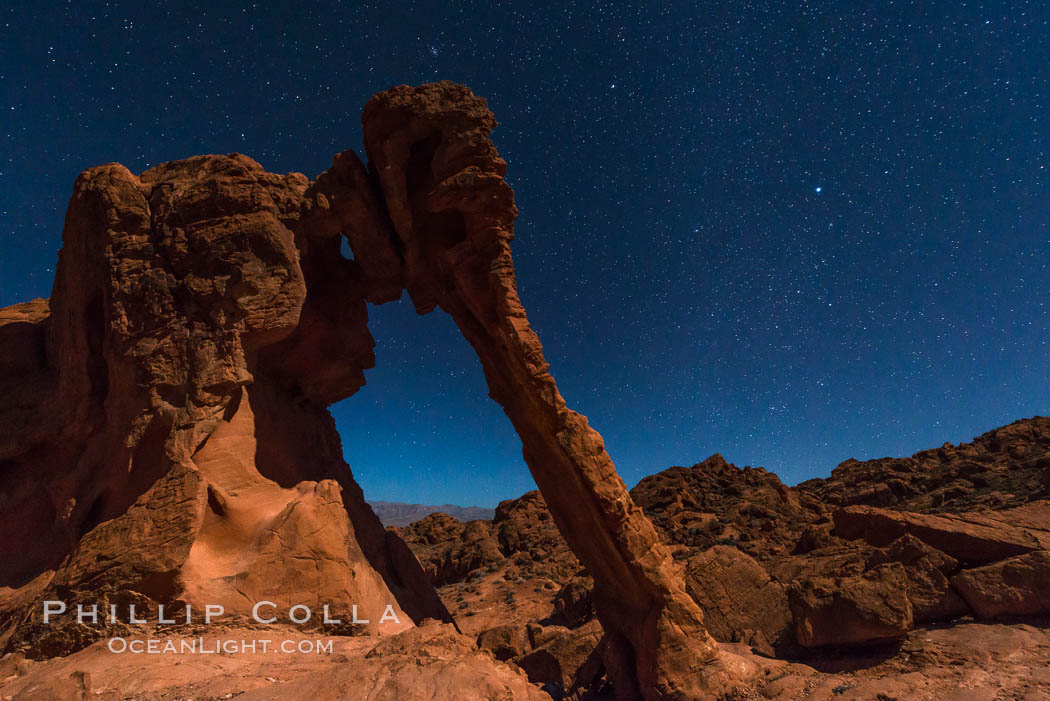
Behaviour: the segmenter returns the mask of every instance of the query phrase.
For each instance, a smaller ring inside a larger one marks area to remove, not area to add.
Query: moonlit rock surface
[[[43,301],[3,311],[1,331],[14,347],[0,380],[9,391],[0,404],[0,457],[7,482],[3,526],[16,535],[2,544],[0,620],[6,647],[43,657],[82,648],[102,632],[75,624],[43,626],[39,603],[46,599],[138,604],[140,612],[163,604],[222,604],[229,615],[247,616],[254,602],[357,605],[376,612],[370,627],[385,633],[375,616],[393,601],[404,627],[427,617],[451,619],[402,539],[384,530],[346,467],[327,406],[358,391],[374,360],[365,304],[396,300],[406,289],[420,314],[439,308],[450,314],[479,356],[493,398],[502,405],[522,440],[524,456],[562,535],[595,580],[594,604],[605,631],[606,667],[622,693],[650,698],[697,698],[733,683],[658,533],[627,493],[598,433],[564,403],[518,297],[510,246],[517,211],[502,161],[488,135],[497,124],[484,101],[462,86],[446,82],[388,90],[369,101],[362,118],[371,174],[352,152],[343,152],[313,184],[300,174],[274,175],[243,155],[202,156],[158,166],[137,176],[116,163],[87,170],[77,181],[69,208],[50,309]],[[344,235],[354,254],[352,261],[339,254]]]

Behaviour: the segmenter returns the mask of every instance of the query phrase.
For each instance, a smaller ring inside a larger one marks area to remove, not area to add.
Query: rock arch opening
[[[446,504],[488,507],[536,488],[522,460],[521,442],[498,406],[489,399],[484,377],[471,350],[447,314],[418,315],[407,297],[381,305],[369,305],[369,329],[375,340],[376,367],[365,371],[366,383],[357,393],[329,407],[342,441],[344,456],[368,500],[437,505]]]
[[[0,437],[0,465],[26,494],[42,494],[50,508],[6,512],[7,520],[45,519],[48,547],[38,572],[15,573],[26,586],[0,603],[1,643],[38,651],[71,644],[60,628],[41,626],[36,603],[58,595],[85,595],[103,605],[128,599],[130,587],[153,582],[139,595],[218,604],[243,613],[253,598],[286,605],[346,599],[376,604],[392,598],[411,620],[451,618],[405,543],[382,528],[343,460],[329,406],[359,392],[376,360],[366,305],[393,302],[405,292],[418,313],[446,313],[477,355],[488,390],[521,440],[523,457],[566,542],[594,578],[594,605],[605,632],[605,662],[616,687],[628,698],[701,698],[725,687],[731,675],[657,533],[628,494],[599,436],[562,398],[518,296],[510,244],[517,210],[502,160],[488,136],[496,123],[485,102],[463,86],[444,82],[379,92],[362,115],[368,166],[347,150],[313,183],[301,174],[275,175],[243,155],[203,156],[157,166],[137,176],[115,163],[85,171],[74,187],[52,299],[12,313],[33,328],[25,343],[46,338],[47,358],[14,401],[0,402],[0,417],[23,429]],[[56,434],[64,440],[45,462],[38,458],[41,446]],[[91,507],[102,481],[112,491],[100,508]],[[0,367],[0,388],[25,370]],[[82,536],[76,532],[85,515],[102,520]]]

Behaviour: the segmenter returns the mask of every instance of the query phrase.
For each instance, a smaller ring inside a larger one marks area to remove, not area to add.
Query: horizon
[[[827,479],[834,468],[852,459],[856,459],[862,462],[871,460],[909,458],[915,454],[927,450],[935,450],[947,443],[957,446],[971,443],[984,434],[1017,422],[1040,418],[1038,414],[1019,418],[981,432],[966,440],[948,441],[918,449],[906,454],[892,455],[874,455],[863,458],[845,458],[829,468],[826,473],[816,475],[792,482],[784,481],[780,474],[761,465],[741,464],[731,459],[722,453],[716,452],[694,462],[670,464],[663,468],[643,475],[633,483],[625,481],[628,491],[632,490],[643,480],[668,469],[679,468],[690,469],[719,454],[729,464],[739,469],[764,469],[775,475],[787,486],[793,488],[806,481],[813,479]],[[516,496],[502,499],[492,504],[466,504],[450,502],[436,503],[405,502],[382,499],[366,498],[369,503],[384,503],[413,506],[433,507],[450,506],[463,509],[477,508],[482,509],[494,509],[503,501],[518,499],[526,491]],[[527,491],[537,491],[534,486]]]
[[[843,460],[906,456],[948,442],[958,444],[1018,419],[1050,413],[1046,394],[1050,233],[1047,110],[1048,8],[1005,10],[938,2],[919,7],[840,8],[618,5],[600,10],[517,8],[432,9],[392,18],[380,7],[249,10],[219,2],[205,11],[85,2],[74,8],[10,7],[0,15],[0,81],[7,147],[0,180],[0,307],[50,294],[65,208],[78,172],[114,160],[137,173],[163,162],[206,153],[243,152],[274,172],[321,173],[340,149],[362,152],[358,111],[371,94],[397,84],[453,78],[486,99],[500,124],[494,132],[520,210],[513,247],[521,296],[566,401],[600,432],[625,483],[720,452],[730,463],[767,468],[788,484],[826,475]],[[419,317],[404,298],[369,310],[377,360],[360,392],[332,407],[347,461],[369,501],[487,506],[534,489],[515,431],[488,393],[477,358],[443,311]],[[232,20],[252,25],[251,34],[229,36]],[[461,23],[498,30],[461,35]]]

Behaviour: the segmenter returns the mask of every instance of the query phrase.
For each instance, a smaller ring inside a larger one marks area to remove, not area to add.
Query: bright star
[[[819,186],[815,188],[816,193],[818,193],[822,192],[822,187]]]

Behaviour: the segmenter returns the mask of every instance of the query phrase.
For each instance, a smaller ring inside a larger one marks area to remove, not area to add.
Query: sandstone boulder
[[[715,546],[694,556],[687,562],[685,571],[686,589],[703,610],[707,627],[716,640],[727,642],[742,642],[750,645],[758,652],[772,656],[778,650],[793,641],[791,618],[786,591],[779,582],[771,580],[765,568],[747,554],[736,548],[725,546]]]
[[[553,601],[553,609],[548,620],[550,624],[574,628],[578,627],[594,618],[593,599],[593,579],[585,575],[579,575],[570,579],[555,595]]]
[[[507,660],[524,654],[527,646],[526,631],[524,627],[515,625],[504,625],[488,629],[480,633],[477,638],[477,646],[481,649],[490,651],[498,660]]]
[[[957,560],[931,547],[914,536],[904,535],[883,548],[871,551],[867,557],[867,567],[875,567],[887,563],[897,562],[904,566],[908,582],[907,595],[912,605],[914,622],[919,623],[947,620],[969,613],[969,609],[950,584],[949,579],[958,569]]]
[[[533,623],[528,629],[531,650],[513,661],[525,671],[530,681],[541,685],[557,697],[580,685],[586,685],[593,680],[594,668],[586,663],[590,662],[603,636],[602,626],[596,621],[592,621],[574,631],[558,626],[540,626]],[[586,679],[576,679],[581,670],[584,675],[592,675]]]
[[[896,562],[879,566],[859,576],[835,578],[823,577],[794,582],[788,589],[789,603],[793,618],[798,644],[807,647],[817,647],[831,645],[853,645],[884,642],[902,638],[912,626],[913,612],[907,593],[907,577],[903,566]]]
[[[952,578],[951,584],[980,618],[989,619],[1004,616],[1030,616],[1050,613],[1050,552],[1040,550],[981,567],[962,571]]]
[[[968,512],[956,514],[923,514],[862,506],[848,507],[834,511],[835,533],[845,539],[861,539],[874,546],[881,547],[906,534],[910,534],[952,557],[965,562],[989,562],[1003,559],[1035,550],[1050,547],[1050,502],[1041,501],[1015,509],[996,512]]]

